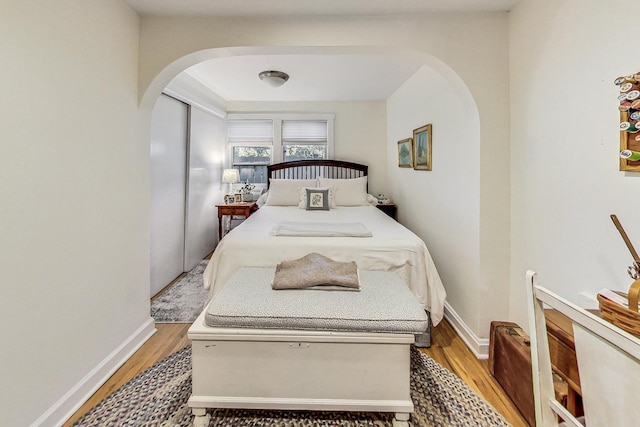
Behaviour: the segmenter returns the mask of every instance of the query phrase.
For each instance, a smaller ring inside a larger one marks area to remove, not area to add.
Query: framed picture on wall
[[[425,170],[429,171],[432,170],[432,124],[429,124],[413,130],[413,168],[416,170]]]
[[[405,167],[409,168],[413,167],[413,149],[412,138],[408,138],[398,142],[398,167]]]

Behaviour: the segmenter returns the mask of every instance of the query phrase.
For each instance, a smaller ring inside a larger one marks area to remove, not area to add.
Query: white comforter
[[[337,261],[355,261],[360,269],[394,271],[406,282],[418,299],[430,313],[433,324],[438,324],[442,319],[446,293],[432,259],[424,242],[413,233],[373,206],[341,207],[327,211],[308,211],[294,207],[264,206],[225,236],[218,245],[204,273],[205,288],[209,289],[209,300],[215,295],[237,268],[242,266],[265,267],[275,267],[280,261],[296,259],[314,251]],[[374,237],[291,237],[271,235],[272,229],[280,222],[306,222],[363,223]]]

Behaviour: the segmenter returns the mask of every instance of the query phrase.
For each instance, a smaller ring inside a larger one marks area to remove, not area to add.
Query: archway
[[[151,111],[156,99],[169,82],[185,69],[203,61],[232,56],[251,55],[308,55],[380,53],[396,56],[407,55],[420,60],[431,79],[431,86],[440,84],[446,87],[445,96],[455,97],[455,110],[447,119],[447,123],[436,123],[434,134],[439,139],[438,158],[434,161],[437,170],[433,173],[413,173],[410,184],[422,191],[427,188],[436,192],[427,196],[439,201],[439,205],[430,204],[427,209],[406,196],[400,196],[399,188],[408,185],[403,171],[399,171],[394,159],[398,135],[386,133],[386,170],[398,199],[403,203],[403,210],[413,231],[430,244],[430,250],[442,261],[438,268],[446,283],[452,284],[452,304],[460,309],[462,318],[477,318],[478,307],[470,305],[478,291],[476,287],[462,287],[479,275],[480,237],[480,121],[478,108],[469,88],[456,72],[440,59],[424,52],[386,47],[357,46],[341,47],[297,47],[246,47],[205,49],[185,55],[166,65],[153,79],[142,95],[140,103],[143,110]],[[456,142],[458,147],[445,146],[446,136],[455,135],[458,127],[464,127],[463,142]],[[452,232],[447,226],[435,231],[431,229],[439,224],[452,223],[452,217],[464,226]],[[411,136],[411,130],[424,123],[403,123],[395,127],[401,127],[407,136]],[[421,220],[421,212],[429,211],[432,220],[431,224],[416,224]],[[469,268],[461,273],[454,259],[464,258]],[[455,160],[456,148],[460,148],[466,158]],[[426,181],[436,181],[432,178],[440,179],[435,186],[432,182],[422,185]],[[432,120],[428,115],[416,120]],[[449,163],[445,164],[443,159],[448,156]],[[446,182],[448,188],[441,185]]]

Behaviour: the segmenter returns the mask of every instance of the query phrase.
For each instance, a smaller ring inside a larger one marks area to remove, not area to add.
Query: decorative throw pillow
[[[329,210],[329,189],[305,188],[307,201],[306,204],[306,210]]]
[[[308,187],[300,189],[299,200],[298,208],[303,209],[307,209],[307,200],[308,202],[307,193],[306,189],[317,190],[328,190],[329,204],[329,209],[334,209],[337,207],[335,203],[335,189],[328,187]]]

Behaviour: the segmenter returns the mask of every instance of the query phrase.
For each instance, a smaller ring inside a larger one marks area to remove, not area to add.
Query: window
[[[328,125],[326,120],[322,121],[296,120],[286,120],[282,122],[282,139],[283,161],[288,161],[308,159],[323,159],[327,158],[327,143]]]
[[[239,170],[240,177],[240,181],[254,183],[267,183],[267,166],[272,162],[273,138],[273,120],[229,120],[227,124],[227,139],[230,146],[231,153],[230,158],[231,167]]]
[[[267,165],[284,161],[308,159],[325,159],[331,157],[333,141],[333,114],[229,114],[227,125],[227,138],[229,149],[230,166],[239,170],[240,174],[240,180],[256,184],[267,184]]]

